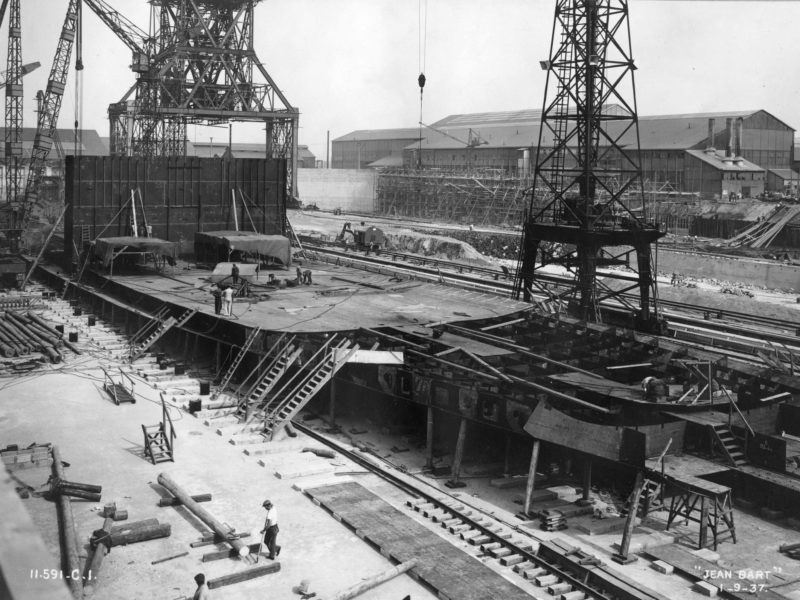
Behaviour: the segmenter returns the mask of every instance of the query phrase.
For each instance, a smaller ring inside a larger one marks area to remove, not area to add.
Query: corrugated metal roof
[[[768,169],[769,173],[771,173],[782,179],[787,180],[791,180],[798,181],[800,178],[800,173],[799,173],[790,169],[771,168],[773,169]]]
[[[367,166],[372,168],[389,167],[403,167],[403,158],[401,154],[393,153],[392,154],[384,157],[368,164]]]
[[[721,151],[708,152],[703,150],[685,150],[688,154],[721,171],[754,172],[765,172],[762,168],[749,161],[742,158],[728,158],[726,161],[725,153]]]
[[[500,125],[523,124],[537,123],[541,121],[542,110],[527,109],[525,110],[494,112],[488,112],[450,115],[432,124],[431,125],[440,129],[450,127],[468,127]]]
[[[415,128],[376,129],[370,130],[357,130],[334,139],[333,142],[356,141],[389,140],[401,140],[405,139],[414,140],[419,140],[419,127]]]

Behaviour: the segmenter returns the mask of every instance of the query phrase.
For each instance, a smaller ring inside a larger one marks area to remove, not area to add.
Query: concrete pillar
[[[461,467],[466,437],[467,419],[461,418],[454,456],[451,474],[451,479],[448,483],[450,487],[464,487],[463,483],[459,481]]]
[[[530,513],[532,497],[535,485],[535,474],[537,469],[540,443],[539,439],[534,439],[533,444],[526,489],[525,501],[524,503],[523,512],[527,515]]]

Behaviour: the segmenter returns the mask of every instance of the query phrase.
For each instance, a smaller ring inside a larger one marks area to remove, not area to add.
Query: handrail
[[[729,401],[730,406],[734,408],[746,426],[752,436],[755,437],[755,433],[744,415],[733,400],[727,390],[724,386],[720,386],[721,389],[725,394]],[[729,409],[729,429],[731,422],[731,412]]]
[[[167,410],[165,402],[162,396],[161,402],[162,404],[162,423],[169,422],[170,427],[169,444],[170,450],[172,450],[172,439],[178,437],[176,431],[175,433],[175,428],[168,410]]]

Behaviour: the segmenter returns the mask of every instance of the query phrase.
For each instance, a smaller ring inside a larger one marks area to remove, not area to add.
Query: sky
[[[318,159],[325,159],[326,133],[333,139],[359,129],[416,127],[420,119],[419,71],[424,70],[427,80],[421,109],[422,121],[430,124],[451,114],[541,108],[546,78],[538,63],[548,57],[555,0],[266,0],[256,5],[255,47],[257,55],[290,103],[301,109],[299,143],[308,145]],[[800,0],[630,0],[630,22],[639,115],[764,109],[800,130]],[[70,72],[58,126],[70,129],[77,117],[84,129],[96,129],[101,136],[108,136],[107,106],[120,100],[134,82],[129,49],[85,7],[81,111],[76,111],[76,75]],[[25,126],[35,126],[35,93],[45,88],[68,0],[22,0],[23,62],[41,61],[42,67],[25,77]],[[144,0],[105,0],[147,32],[150,5]],[[233,124],[233,142],[262,142],[264,134],[262,124]],[[228,128],[190,127],[189,140],[227,143]],[[0,30],[0,58],[5,65],[7,23]]]

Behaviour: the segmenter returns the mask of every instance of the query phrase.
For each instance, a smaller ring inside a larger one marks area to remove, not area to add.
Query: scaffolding
[[[526,204],[524,199],[525,193],[531,182],[529,177],[510,174],[501,169],[458,170],[420,169],[386,169],[379,172],[377,179],[375,208],[376,214],[388,216],[481,226],[487,225],[512,226],[521,225]]]

